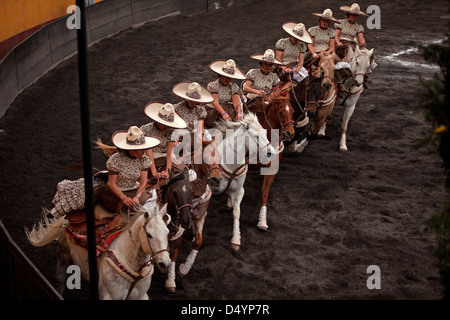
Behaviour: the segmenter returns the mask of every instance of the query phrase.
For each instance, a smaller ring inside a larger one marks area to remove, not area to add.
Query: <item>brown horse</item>
[[[321,53],[319,63],[317,69],[313,68],[311,71],[314,76],[321,80],[322,92],[316,104],[317,108],[313,118],[313,122],[307,135],[299,144],[297,144],[289,150],[299,153],[302,152],[309,142],[319,136],[324,136],[324,132],[327,120],[333,111],[337,96],[337,92],[334,79],[335,67],[334,61],[335,57],[334,53],[326,56]]]
[[[301,83],[289,90],[289,96],[291,104],[294,110],[293,120],[294,118],[295,136],[290,142],[286,141],[285,145],[289,146],[288,150],[293,152],[304,130],[309,122],[314,116],[318,106],[318,101],[323,93],[323,89],[322,84],[323,76],[309,72],[309,75]]]
[[[186,259],[185,263],[181,264],[179,270],[184,276],[188,273],[194,262],[199,249],[203,242],[202,232],[210,200],[211,194],[208,183],[209,179],[221,180],[221,172],[218,164],[214,161],[215,157],[214,153],[211,154],[212,159],[204,159],[203,155],[199,164],[195,163],[195,153],[192,152],[185,157],[191,157],[191,163],[183,172],[174,174],[172,172],[167,184],[163,188],[162,202],[168,204],[167,211],[173,220],[168,224],[169,232],[169,244],[171,260],[165,285],[166,290],[171,293],[175,292],[176,288],[175,275],[175,266],[179,251],[179,247],[182,243],[184,230],[191,227],[195,238],[192,251]],[[202,151],[213,142],[214,141],[203,141],[202,146]],[[190,170],[194,170],[196,178],[192,178]]]
[[[179,270],[182,275],[186,275],[190,270],[196,258],[198,252],[203,242],[203,238],[202,234],[206,216],[212,194],[209,186],[208,181],[213,180],[217,181],[221,179],[221,169],[215,157],[216,148],[212,148],[211,154],[202,152],[201,162],[202,163],[196,163],[194,153],[191,154],[191,163],[188,167],[196,172],[196,179],[191,182],[191,186],[194,192],[194,197],[191,215],[191,226],[194,236],[193,247],[185,262],[179,266]],[[215,143],[214,139],[210,141],[202,141],[202,151],[204,151],[206,147],[216,144]]]
[[[280,149],[277,158],[264,165],[260,164],[268,169],[263,176],[261,195],[261,207],[259,215],[258,228],[264,230],[268,230],[267,219],[267,205],[270,189],[273,182],[282,158],[282,151],[284,147],[283,141],[289,141],[294,137],[295,133],[293,117],[294,112],[288,96],[279,96],[274,92],[269,96],[268,100],[262,99],[256,99],[253,110],[257,117],[262,127],[267,130],[267,137],[273,146]]]

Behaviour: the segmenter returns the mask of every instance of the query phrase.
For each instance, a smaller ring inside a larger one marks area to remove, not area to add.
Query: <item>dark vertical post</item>
[[[95,221],[94,210],[94,202],[92,176],[91,143],[90,123],[88,70],[87,51],[87,46],[86,15],[85,0],[77,0],[76,3],[80,11],[80,29],[77,29],[78,56],[79,66],[80,111],[81,115],[82,139],[85,187],[85,204],[87,219],[89,266],[91,300],[99,300],[98,283],[98,275],[96,251]]]

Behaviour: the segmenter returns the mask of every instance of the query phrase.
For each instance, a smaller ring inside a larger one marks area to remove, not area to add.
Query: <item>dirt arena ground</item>
[[[176,294],[166,294],[163,288],[164,277],[156,271],[149,293],[151,300],[186,299],[264,299],[276,300],[343,299],[441,299],[437,264],[433,255],[434,235],[424,231],[426,218],[440,209],[445,196],[440,157],[425,148],[415,149],[414,144],[424,137],[430,128],[421,115],[414,112],[419,75],[430,77],[436,69],[428,65],[415,51],[395,55],[416,45],[445,38],[447,1],[358,1],[364,11],[369,5],[376,4],[381,8],[381,29],[366,30],[365,35],[369,48],[374,48],[378,66],[370,78],[370,88],[364,92],[351,119],[348,135],[348,153],[338,151],[342,108],[336,107],[327,127],[327,139],[312,142],[301,155],[285,155],[271,191],[268,208],[269,230],[264,233],[256,228],[259,206],[261,178],[256,170],[248,174],[241,210],[242,248],[236,253],[231,248],[232,214],[225,206],[226,196],[213,197],[204,230],[204,244],[190,273],[182,278],[178,275]],[[110,136],[116,130],[150,122],[142,110],[148,101],[158,100],[176,103],[177,99],[171,92],[172,85],[185,80],[196,81],[205,85],[216,77],[208,67],[213,60],[233,58],[245,72],[259,65],[249,56],[275,46],[276,40],[287,36],[280,26],[287,21],[304,22],[308,28],[319,22],[310,14],[330,7],[338,18],[344,17],[338,6],[346,4],[338,1],[288,0],[239,1],[230,7],[190,17],[175,16],[148,23],[139,28],[126,30],[91,47],[89,53],[92,135],[110,143]],[[0,120],[0,218],[20,247],[50,281],[55,285],[56,243],[36,249],[27,242],[23,228],[39,221],[42,207],[49,207],[58,181],[82,178],[82,171],[67,170],[69,164],[82,163],[77,71],[77,58],[73,57],[62,63],[23,92]],[[366,268],[375,264],[381,269],[381,290],[368,290]],[[87,299],[87,284],[83,282],[83,289],[65,293],[65,299]],[[99,169],[105,169],[106,156],[96,149],[93,153],[93,166]],[[190,243],[186,240],[179,259],[184,260],[190,249]]]

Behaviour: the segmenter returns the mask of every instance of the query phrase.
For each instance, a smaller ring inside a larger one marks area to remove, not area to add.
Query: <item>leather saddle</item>
[[[113,213],[105,209],[102,204],[97,204],[94,209],[95,215],[95,227],[97,251],[97,255],[107,250],[109,244],[114,238],[120,234],[126,225],[126,223],[120,213]],[[87,218],[85,210],[77,210],[66,214],[66,217],[69,223],[65,230],[74,240],[77,245],[87,248],[88,244],[87,235]]]

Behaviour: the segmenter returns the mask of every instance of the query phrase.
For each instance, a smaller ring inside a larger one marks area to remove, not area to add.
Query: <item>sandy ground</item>
[[[442,1],[380,1],[376,3],[381,9],[381,30],[366,30],[365,35],[369,48],[374,47],[378,67],[371,76],[370,90],[364,91],[351,120],[348,135],[348,153],[338,151],[342,108],[336,107],[327,127],[327,139],[313,141],[301,155],[285,154],[271,191],[268,208],[269,230],[264,233],[256,228],[259,205],[261,178],[257,171],[250,171],[245,186],[246,193],[241,206],[242,248],[236,253],[231,248],[232,214],[225,206],[225,196],[213,197],[204,230],[204,244],[190,273],[177,281],[177,293],[170,295],[163,290],[164,277],[156,271],[149,293],[151,299],[393,299],[441,299],[437,263],[432,253],[435,246],[433,234],[424,232],[426,218],[440,209],[445,197],[440,157],[425,148],[417,149],[413,146],[430,130],[422,116],[412,111],[417,102],[418,75],[431,76],[433,71],[416,53],[399,55],[390,60],[389,56],[420,43],[444,38],[446,20],[440,19],[448,2]],[[287,36],[280,26],[286,21],[300,21],[310,27],[318,22],[311,14],[330,7],[340,19],[345,15],[337,8],[345,3],[334,1],[261,0],[241,2],[231,7],[190,17],[172,17],[149,23],[137,29],[129,29],[90,47],[89,53],[92,135],[109,143],[113,131],[149,122],[142,109],[151,100],[178,102],[171,92],[172,85],[185,80],[197,81],[205,85],[216,78],[207,66],[215,59],[234,59],[244,71],[259,66],[249,56],[274,47],[277,40]],[[82,163],[77,73],[77,61],[76,56],[64,62],[22,93],[0,120],[1,219],[17,243],[49,280],[55,285],[56,243],[36,249],[27,242],[23,229],[39,221],[42,207],[48,207],[60,180],[82,178],[82,171],[67,170],[68,164]],[[366,268],[375,264],[381,268],[381,290],[368,290]],[[107,157],[97,150],[93,152],[93,167],[104,170]],[[66,299],[87,299],[86,284],[83,289],[65,293]],[[187,240],[180,255],[182,261],[191,248]],[[359,1],[363,11],[374,2]],[[399,61],[416,63],[416,65],[399,64]]]

